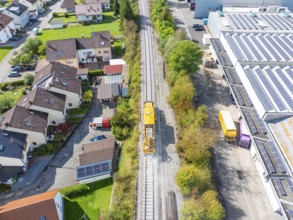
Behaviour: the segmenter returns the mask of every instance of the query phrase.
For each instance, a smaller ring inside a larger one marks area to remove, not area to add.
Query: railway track
[[[152,29],[148,7],[148,0],[139,0],[139,4],[141,20],[141,60],[142,82],[142,110],[143,108],[143,103],[149,101],[153,102],[156,107],[155,84],[155,66],[153,40],[152,33]],[[157,202],[155,201],[157,190],[155,187],[155,166],[154,168],[155,160],[155,155],[144,155],[142,151],[142,145],[140,145],[140,165],[138,185],[138,191],[137,214],[137,219],[159,219],[157,209]]]

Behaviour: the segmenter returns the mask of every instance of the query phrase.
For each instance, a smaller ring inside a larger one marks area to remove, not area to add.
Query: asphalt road
[[[21,40],[13,42],[7,42],[9,43],[2,45],[5,46],[12,46],[14,47],[1,62],[0,65],[1,72],[0,75],[0,82],[6,81],[8,79],[7,75],[10,71],[11,70],[11,66],[9,63],[10,58],[13,57],[14,52],[19,52],[24,44],[28,38],[32,38],[35,37],[35,36],[32,31],[36,26],[39,26],[41,30],[47,26],[51,17],[52,17],[53,12],[60,10],[61,1],[58,1],[58,2],[51,6],[45,13],[40,15],[39,20],[29,27],[25,27],[26,33],[26,34],[22,35],[25,37],[21,39]],[[22,79],[18,77],[14,79]]]

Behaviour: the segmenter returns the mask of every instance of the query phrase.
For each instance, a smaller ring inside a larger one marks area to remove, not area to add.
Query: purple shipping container
[[[248,131],[245,125],[244,120],[241,120],[240,125],[240,130],[239,141],[239,145],[240,147],[249,148],[251,139]]]

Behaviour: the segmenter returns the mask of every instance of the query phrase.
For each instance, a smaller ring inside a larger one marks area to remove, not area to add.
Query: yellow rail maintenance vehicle
[[[143,128],[143,150],[145,154],[154,154],[156,150],[155,145],[155,116],[154,103],[152,102],[146,102],[144,103]]]

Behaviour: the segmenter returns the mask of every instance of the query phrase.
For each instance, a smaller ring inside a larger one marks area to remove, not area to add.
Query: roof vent
[[[217,9],[217,13],[219,17],[224,17],[224,15],[222,11],[218,10]]]
[[[4,145],[0,145],[0,151],[3,151],[4,149]]]
[[[256,13],[252,11],[249,12],[249,13],[251,17],[257,17]]]
[[[63,86],[67,86],[69,84],[67,82],[63,82],[61,83]]]
[[[104,45],[105,44],[104,41],[101,41],[101,45]]]
[[[2,136],[8,136],[8,133],[2,132]]]
[[[34,115],[34,112],[30,111],[29,110],[29,114]]]
[[[44,92],[42,91],[39,93],[42,95],[44,95]]]

